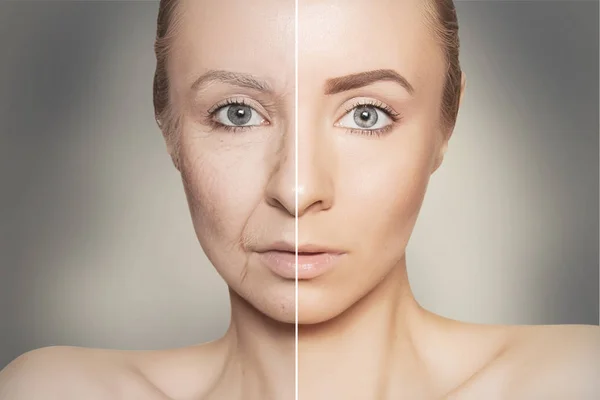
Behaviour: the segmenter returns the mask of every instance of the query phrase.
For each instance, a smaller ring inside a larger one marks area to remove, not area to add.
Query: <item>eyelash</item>
[[[346,109],[344,116],[346,115],[358,107],[365,106],[370,106],[375,108],[385,113],[392,121],[390,124],[382,128],[369,130],[370,129],[354,129],[346,128],[347,132],[351,134],[356,134],[366,136],[374,136],[379,137],[387,133],[393,129],[397,122],[401,120],[401,115],[385,104],[381,102],[373,100],[367,101],[358,101],[350,107]]]
[[[345,110],[345,115],[349,113],[358,107],[365,106],[371,106],[385,113],[393,122],[383,128],[371,130],[367,129],[347,129],[347,133],[369,136],[381,136],[390,131],[399,120],[401,120],[401,115],[385,104],[374,100],[368,101],[359,101],[355,103],[350,107]],[[228,99],[213,106],[207,113],[205,117],[207,124],[211,126],[214,129],[222,129],[229,132],[241,132],[255,127],[253,126],[233,126],[222,124],[216,121],[213,117],[223,108],[232,105],[240,105],[247,106],[247,104],[242,97],[242,99]]]
[[[228,99],[219,103],[215,105],[209,110],[207,112],[205,116],[205,121],[207,125],[211,126],[212,129],[222,129],[228,132],[242,132],[251,129],[256,127],[254,126],[232,126],[223,124],[215,120],[214,117],[220,110],[228,106],[233,105],[238,105],[251,107],[255,112],[257,112],[253,107],[247,104],[243,98],[239,99]]]

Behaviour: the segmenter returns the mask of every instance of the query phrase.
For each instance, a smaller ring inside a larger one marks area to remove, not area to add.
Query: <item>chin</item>
[[[330,308],[323,307],[323,305],[316,307],[300,307],[298,314],[298,325],[315,325],[327,322],[333,320],[344,312],[344,310],[333,310]]]
[[[256,288],[252,290],[255,296],[249,297],[245,297],[245,300],[252,305],[252,307],[265,316],[277,322],[288,324],[295,324],[296,319],[295,292],[294,281],[284,283],[278,282],[266,287]],[[258,294],[261,296],[256,296]]]
[[[314,280],[303,281],[299,281],[298,304],[298,323],[304,325],[314,325],[332,321],[346,313],[353,310],[375,290],[381,282],[385,280],[385,275],[382,279],[378,273],[367,278],[349,280],[343,276],[339,277],[332,276],[325,280],[318,281]]]
[[[273,308],[269,307],[258,311],[260,312],[272,320],[279,323],[286,324],[295,324],[296,320],[295,315],[295,309],[287,310],[289,309],[281,310],[276,309],[278,308]]]
[[[300,287],[298,297],[298,325],[313,325],[323,323],[334,319],[343,313],[348,308],[344,304],[340,304],[339,297],[335,296],[331,291],[324,292],[315,288],[310,288]]]

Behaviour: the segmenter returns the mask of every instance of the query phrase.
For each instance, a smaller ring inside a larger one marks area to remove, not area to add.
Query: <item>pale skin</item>
[[[292,0],[253,0],[251,8],[235,0],[183,0],[180,5],[184,11],[169,72],[174,110],[182,117],[178,168],[181,172],[199,242],[231,290],[232,320],[227,334],[215,342],[174,350],[131,352],[60,347],[40,349],[21,356],[0,373],[0,399],[293,399],[295,395],[295,281],[276,276],[259,262],[255,251],[278,240],[294,244],[295,213],[298,217],[298,245],[309,243],[345,250],[340,265],[317,278],[299,281],[298,294],[299,330],[298,355],[299,399],[594,399],[600,394],[600,328],[591,326],[504,326],[468,324],[443,318],[421,308],[412,295],[406,273],[406,248],[431,175],[440,167],[451,136],[440,128],[440,108],[445,66],[441,49],[423,20],[420,0],[301,0],[298,21],[298,182],[295,167],[295,8]],[[390,78],[333,93],[332,79],[373,70],[391,70],[404,77],[412,89]],[[212,122],[227,123],[229,102],[241,100],[252,109],[250,120],[234,132]],[[354,111],[364,105],[379,117],[374,129],[356,125]],[[208,71],[226,71],[254,77],[263,87],[241,87],[230,75]]]

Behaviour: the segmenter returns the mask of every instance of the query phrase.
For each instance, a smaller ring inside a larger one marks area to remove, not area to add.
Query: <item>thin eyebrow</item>
[[[408,91],[411,96],[414,92],[414,89],[408,80],[397,72],[391,69],[380,69],[378,70],[367,71],[335,78],[327,79],[325,86],[325,94],[328,95],[334,94],[370,85],[379,81],[392,81],[398,83]]]
[[[220,70],[210,70],[195,80],[191,87],[195,91],[200,90],[212,83],[219,82],[245,88],[257,90],[263,92],[272,92],[271,86],[265,81],[259,79],[250,74]]]

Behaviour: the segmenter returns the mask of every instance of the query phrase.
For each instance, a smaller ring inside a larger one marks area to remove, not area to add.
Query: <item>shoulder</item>
[[[157,351],[141,352],[137,354],[135,362],[138,369],[143,375],[164,393],[171,398],[212,398],[215,391],[219,392],[220,387],[227,384],[223,381],[225,373],[230,366],[232,350],[224,339],[216,341],[185,347]]]
[[[468,342],[458,345],[458,351],[465,356],[453,358],[460,364],[470,353],[484,354],[483,361],[466,375],[467,379],[460,379],[461,383],[448,393],[447,398],[500,400],[498,399],[569,399],[588,400],[600,398],[600,327],[579,325],[533,326],[475,326],[468,325]]]
[[[505,362],[510,372],[510,387],[515,396],[521,398],[532,398],[531,396],[545,396],[545,398],[568,398],[587,399],[600,398],[600,331],[600,327],[596,326],[574,325],[558,325],[554,326],[517,327],[511,340],[510,350],[506,354]]]
[[[33,350],[18,357],[0,372],[0,400],[14,400],[59,399],[64,400],[85,398],[91,400],[130,398],[128,396],[142,396],[149,399],[164,399],[157,390],[144,379],[122,353],[117,351],[56,346]]]

